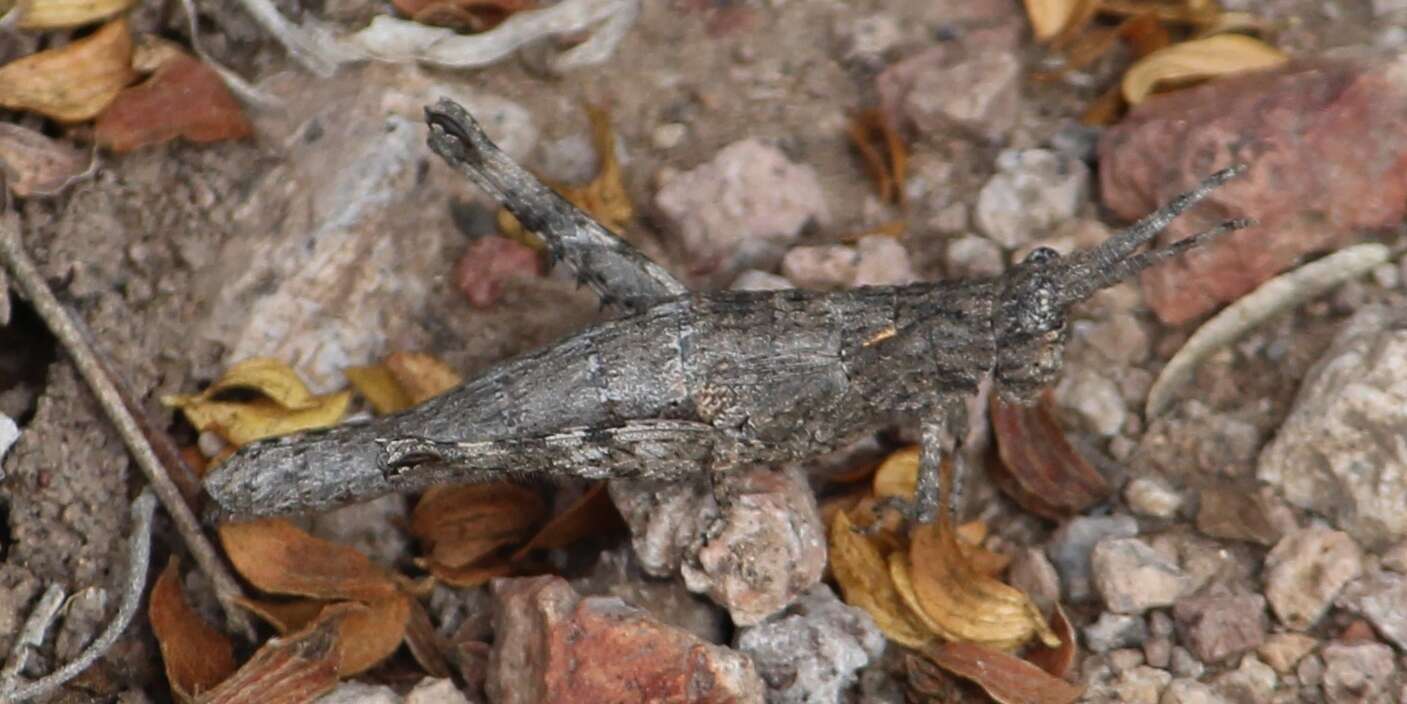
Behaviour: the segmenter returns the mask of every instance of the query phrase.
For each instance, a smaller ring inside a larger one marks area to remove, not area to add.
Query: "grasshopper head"
[[[1198,246],[1226,232],[1250,226],[1252,221],[1245,219],[1224,221],[1215,227],[1162,248],[1138,251],[1183,211],[1244,170],[1242,165],[1216,172],[1191,191],[1174,198],[1172,202],[1090,250],[1063,256],[1048,248],[1038,248],[1000,278],[993,310],[993,328],[997,353],[993,374],[1002,398],[1014,402],[1031,402],[1061,371],[1064,346],[1068,339],[1069,308],[1098,291],[1127,279],[1149,267]]]

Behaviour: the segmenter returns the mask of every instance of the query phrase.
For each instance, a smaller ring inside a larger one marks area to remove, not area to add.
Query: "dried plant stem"
[[[104,367],[81,325],[59,302],[23,248],[16,217],[0,217],[0,263],[10,270],[13,281],[61,343],[120,435],[172,519],[197,564],[211,582],[224,611],[230,629],[252,640],[255,632],[250,617],[235,601],[244,596],[241,588],[203,532],[192,509],[163,465],[113,380]]]
[[[13,642],[7,663],[0,673],[0,696],[14,688],[14,684],[27,664],[28,658],[33,649],[41,645],[47,632],[55,619],[66,596],[64,588],[59,583],[52,583],[46,590],[30,614],[19,634]]]
[[[117,613],[101,634],[76,658],[48,675],[21,687],[6,691],[0,691],[0,702],[11,704],[50,694],[84,670],[111,648],[129,624],[140,605],[150,561],[151,534],[156,501],[149,487],[133,502],[131,510],[132,522],[129,550],[129,565],[123,595]]]

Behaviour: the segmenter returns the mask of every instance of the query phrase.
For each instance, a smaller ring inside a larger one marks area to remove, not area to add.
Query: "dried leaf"
[[[192,701],[193,697],[213,688],[236,671],[232,644],[226,636],[202,620],[189,605],[181,589],[177,560],[173,556],[153,586],[149,601],[148,618],[161,652],[166,674],[174,695],[179,701]]]
[[[244,138],[253,133],[252,125],[215,70],[192,56],[180,56],[166,61],[144,82],[121,92],[98,118],[95,133],[96,142],[119,153],[180,138],[197,144]]]
[[[253,358],[234,365],[217,381],[200,394],[188,396],[166,396],[161,401],[168,406],[179,408],[196,429],[216,431],[234,445],[242,445],[255,440],[297,431],[334,425],[345,415],[352,395],[347,391],[318,396],[312,394],[293,370],[281,361],[267,358]],[[247,401],[223,401],[215,399],[218,395],[237,390],[256,392],[263,397]]]
[[[1084,688],[1053,676],[1038,667],[1016,657],[977,643],[951,642],[924,648],[923,655],[947,671],[977,684],[999,704],[1072,704],[1083,694]]]
[[[18,5],[18,20],[16,26],[24,30],[44,30],[72,28],[110,18],[126,10],[134,4],[136,0],[30,0],[26,2],[22,0]],[[0,10],[4,10],[16,3],[0,2]]]
[[[410,533],[425,543],[429,559],[445,567],[457,568],[471,565],[502,547],[522,543],[533,534],[545,511],[540,495],[527,488],[507,481],[489,484],[433,487],[423,495],[412,513]]]
[[[414,405],[411,398],[396,380],[391,371],[383,364],[346,368],[344,374],[355,389],[370,403],[377,414],[385,415],[407,409]]]
[[[909,701],[932,702],[937,703],[966,702],[970,699],[964,695],[960,681],[944,671],[930,660],[918,654],[905,654],[903,660],[908,690],[917,697],[911,697]]]
[[[1252,70],[1271,68],[1287,61],[1288,57],[1281,51],[1255,38],[1233,34],[1224,34],[1177,44],[1150,54],[1137,62],[1125,72],[1121,86],[1124,97],[1130,104],[1137,105],[1158,88],[1171,84],[1184,84],[1188,82]]]
[[[890,497],[908,500],[913,498],[915,492],[921,452],[919,446],[911,446],[893,452],[882,462],[873,479],[873,492],[876,497],[886,498]]]
[[[994,481],[1021,506],[1034,513],[1057,520],[1082,512],[1106,498],[1111,491],[1107,481],[1072,447],[1054,414],[1052,396],[1047,392],[1032,406],[1005,403],[994,393],[990,403],[991,422],[1000,460],[992,474]]]
[[[336,687],[338,676],[338,654],[337,643],[340,623],[356,606],[339,604],[340,608],[325,610],[323,618],[302,632],[289,637],[272,639],[262,647],[236,673],[214,689],[197,699],[200,704],[304,704],[312,701]]]
[[[1167,30],[1154,14],[1148,13],[1128,17],[1117,29],[1120,36],[1126,41],[1133,51],[1134,57],[1140,59],[1165,48],[1173,43]]]
[[[221,524],[218,530],[227,555],[238,572],[258,588],[270,593],[306,596],[327,599],[347,599],[368,602],[389,598],[397,592],[396,584],[388,574],[356,549],[314,537],[283,519],[266,519],[252,522]]]
[[[999,649],[1010,650],[1022,645],[1034,635],[1054,647],[1059,641],[1034,603],[1022,592],[980,572],[967,558],[946,521],[941,520],[936,523],[918,526],[912,532],[907,564],[912,581],[912,591],[926,623],[931,624],[935,631],[949,640],[982,643]]]
[[[506,576],[513,573],[515,566],[505,560],[498,560],[460,567],[449,567],[429,560],[417,559],[416,564],[427,570],[439,581],[447,585],[458,588],[470,588],[480,586],[495,578]]]
[[[80,122],[98,115],[135,76],[131,67],[132,41],[125,19],[115,19],[90,36],[62,47],[39,52],[16,60],[0,68],[0,107],[37,112],[63,122]]]
[[[409,598],[398,593],[391,597],[366,604],[366,608],[353,611],[341,620],[338,632],[337,644],[339,655],[338,675],[343,678],[350,677],[370,669],[394,653],[404,639],[410,612]]]
[[[831,526],[829,540],[831,569],[847,603],[862,609],[871,615],[880,629],[889,639],[907,647],[915,648],[920,647],[931,639],[932,635],[905,605],[892,580],[884,556],[870,538],[855,531],[848,515],[844,512],[838,512]]]
[[[624,526],[623,521],[611,501],[603,481],[593,486],[567,508],[543,525],[532,538],[511,555],[510,562],[520,562],[533,551],[563,547],[588,537],[605,534],[617,527]]]
[[[417,599],[409,599],[410,615],[406,626],[405,643],[416,661],[429,677],[446,678],[451,676],[452,670],[446,653],[449,646],[436,631],[424,606]]]
[[[17,124],[0,121],[0,169],[11,192],[20,197],[55,195],[87,172],[92,159],[82,152],[66,144],[51,139],[40,133]]]
[[[1064,679],[1073,666],[1077,650],[1076,636],[1073,627],[1061,606],[1056,604],[1049,620],[1050,627],[1061,642],[1057,647],[1051,647],[1038,643],[1025,653],[1025,659],[1055,677]]]
[[[410,352],[397,352],[388,356],[383,363],[414,405],[418,404],[452,389],[462,383],[463,379],[458,373],[443,362],[429,354]]]
[[[847,132],[852,144],[859,152],[871,177],[875,181],[880,201],[904,205],[908,150],[900,134],[881,109],[867,109],[852,117],[847,127]]]
[[[1059,35],[1076,20],[1078,16],[1086,12],[1085,7],[1095,4],[1090,0],[1025,0],[1024,4],[1035,38],[1039,41],[1051,40]]]
[[[1098,12],[1118,16],[1130,16],[1146,14],[1152,14],[1161,22],[1204,26],[1214,24],[1222,13],[1218,3],[1211,2],[1180,0],[1153,2],[1146,0],[1098,0]]]
[[[238,597],[234,600],[241,606],[275,628],[282,636],[301,630],[316,619],[329,602],[324,600],[314,599],[266,600]]]

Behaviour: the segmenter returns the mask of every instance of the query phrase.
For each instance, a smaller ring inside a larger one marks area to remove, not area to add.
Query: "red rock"
[[[119,153],[178,138],[201,143],[244,138],[252,133],[252,125],[215,70],[191,56],[176,55],[166,61],[143,83],[122,91],[98,118],[95,130],[95,141]]]
[[[514,240],[497,236],[485,236],[474,241],[456,263],[454,269],[454,282],[474,307],[485,308],[492,306],[500,299],[505,281],[520,276],[536,277],[544,274],[544,268],[540,257],[536,251]]]
[[[567,704],[595,702],[763,702],[764,687],[749,658],[726,647],[710,644],[682,630],[656,622],[646,613],[614,597],[581,597],[560,577],[544,576],[531,578],[495,580],[493,590],[496,600],[495,641],[486,688],[489,700],[501,704],[548,702]]]
[[[1178,240],[1227,217],[1252,216],[1262,224],[1236,233],[1210,247],[1145,273],[1142,281],[1149,304],[1163,321],[1173,325],[1199,316],[1224,302],[1234,300],[1311,252],[1337,248],[1354,239],[1359,229],[1393,226],[1402,219],[1407,198],[1407,80],[1395,75],[1394,64],[1321,60],[1295,63],[1270,71],[1234,77],[1151,98],[1102,137],[1099,147],[1101,185],[1105,204],[1119,216],[1130,220],[1141,217],[1217,169],[1239,162],[1249,163],[1249,173],[1218,190],[1202,205],[1175,221],[1161,241]]]

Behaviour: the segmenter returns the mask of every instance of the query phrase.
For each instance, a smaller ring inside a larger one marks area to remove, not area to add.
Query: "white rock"
[[[456,688],[452,680],[427,677],[421,680],[405,697],[404,704],[468,704],[468,700],[462,692]]]
[[[783,276],[755,269],[749,269],[740,273],[729,288],[736,290],[750,290],[754,291],[767,290],[782,290],[794,287],[790,281]]]
[[[953,126],[978,134],[992,141],[999,140],[1016,125],[1020,106],[1021,61],[1010,52],[979,51],[972,57],[941,69],[922,73],[914,82],[904,101],[904,112],[917,129],[923,132],[940,132]]]
[[[1362,551],[1346,533],[1316,526],[1294,532],[1281,539],[1265,558],[1265,593],[1278,619],[1290,629],[1301,631],[1310,629],[1323,615],[1342,588],[1362,573]]]
[[[751,657],[768,688],[767,701],[777,704],[806,704],[842,701],[843,694],[855,680],[857,673],[884,652],[885,638],[867,612],[843,603],[826,585],[817,585],[804,594],[782,614],[754,627],[743,629],[735,640],[735,648]]]
[[[6,415],[0,413],[0,461],[2,461],[8,452],[13,446],[20,436],[20,432],[15,421]]]
[[[353,681],[341,682],[334,690],[315,700],[316,704],[401,704],[402,698],[388,686],[366,684]]]
[[[811,167],[792,163],[780,150],[757,139],[748,139],[726,146],[711,161],[668,179],[654,197],[668,228],[681,238],[683,247],[696,262],[717,263],[717,272],[730,274],[744,268],[771,268],[808,222],[828,222],[829,212],[819,180]]]
[[[1407,313],[1376,306],[1365,308],[1347,322],[1332,345],[1305,377],[1290,415],[1259,458],[1257,477],[1279,488],[1290,503],[1329,516],[1337,526],[1368,548],[1379,548],[1407,536],[1407,426]]]
[[[1117,434],[1124,424],[1128,414],[1123,395],[1116,383],[1092,370],[1080,368],[1068,372],[1062,376],[1054,391],[1055,399],[1060,406],[1074,412],[1089,429],[1102,436],[1108,437]]]
[[[1139,477],[1130,481],[1124,490],[1124,497],[1131,510],[1137,514],[1159,518],[1172,518],[1184,503],[1183,497],[1162,479],[1151,477]]]
[[[992,241],[982,237],[969,235],[957,238],[949,242],[945,254],[945,260],[948,275],[955,278],[972,278],[999,275],[1005,268],[1004,258],[1000,247]]]
[[[889,286],[910,284],[918,279],[913,270],[908,251],[902,244],[892,237],[881,235],[872,235],[861,238],[856,244],[858,259],[852,286]]]
[[[1052,227],[1074,216],[1086,198],[1089,186],[1089,170],[1083,162],[1043,149],[1028,149],[1023,151],[1005,150],[996,161],[998,170],[980,190],[976,210],[976,223],[986,235],[1008,249],[1015,249],[1044,234]]]
[[[1108,538],[1096,545],[1091,556],[1092,581],[1108,609],[1116,613],[1132,614],[1141,613],[1151,608],[1169,606],[1188,591],[1191,581],[1185,572],[1175,563],[1138,538]]]

